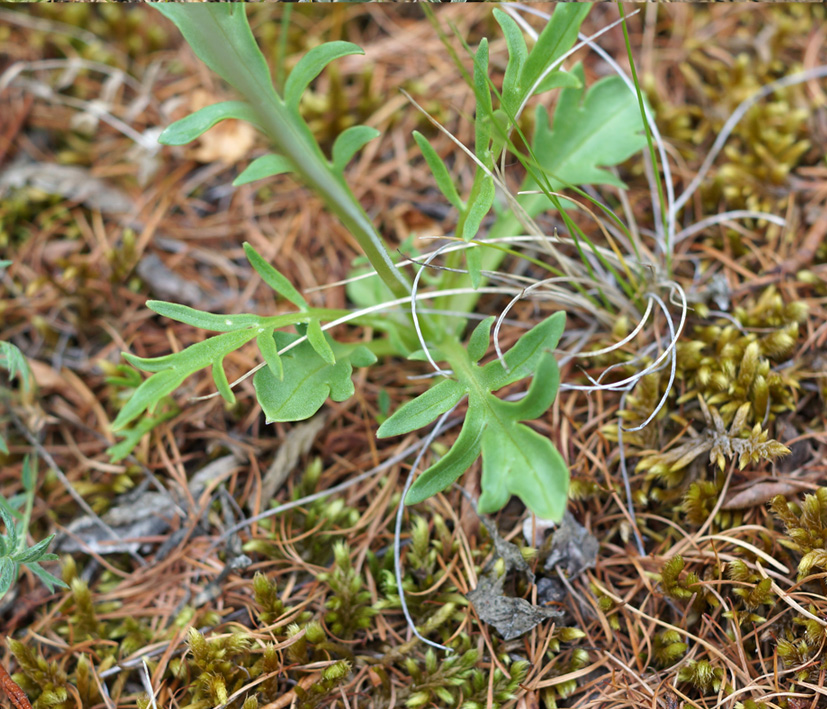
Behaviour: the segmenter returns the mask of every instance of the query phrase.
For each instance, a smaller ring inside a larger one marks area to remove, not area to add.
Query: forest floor
[[[154,413],[162,420],[125,455],[110,425],[138,381],[120,353],[159,357],[204,339],[204,331],[155,315],[144,305],[150,297],[221,313],[273,313],[274,301],[245,261],[241,242],[248,241],[318,307],[348,308],[345,280],[359,251],[351,236],[314,196],[288,176],[235,189],[230,183],[264,140],[242,124],[221,125],[190,147],[156,149],[157,129],[201,106],[232,98],[232,92],[198,62],[170,23],[145,6],[71,4],[0,7],[0,258],[13,262],[0,277],[0,340],[17,345],[28,361],[35,387],[2,379],[0,488],[6,501],[20,500],[25,455],[38,462],[29,544],[53,534],[60,561],[43,565],[70,586],[51,592],[26,570],[0,602],[1,662],[39,707],[601,707],[827,707],[827,515],[825,407],[827,400],[827,96],[823,77],[781,88],[756,102],[738,123],[680,214],[672,268],[691,305],[680,335],[673,386],[667,367],[647,376],[630,392],[564,390],[536,429],[552,438],[572,471],[570,517],[557,531],[541,528],[516,498],[499,514],[482,521],[467,500],[480,493],[476,466],[455,487],[405,512],[401,571],[410,613],[423,635],[455,651],[430,650],[413,636],[403,615],[394,570],[394,520],[419,434],[377,442],[377,424],[428,381],[408,379],[428,372],[423,362],[387,361],[355,372],[356,394],[303,423],[267,425],[249,378],[235,387],[236,404],[225,405],[206,370],[191,377]],[[295,6],[286,40],[290,61],[323,40],[347,39],[366,51],[335,62],[315,83],[301,106],[324,149],[353,121],[382,131],[348,167],[347,180],[385,238],[405,252],[409,238],[451,234],[456,214],[439,193],[410,132],[421,130],[448,162],[459,185],[470,185],[473,163],[408,102],[402,88],[465,144],[473,146],[474,95],[420,6]],[[638,71],[667,146],[675,195],[690,185],[734,109],[776,79],[827,65],[823,4],[644,5],[628,23]],[[660,314],[620,351],[592,359],[561,359],[562,382],[583,384],[615,364],[608,381],[639,371],[669,343],[668,323]],[[460,42],[491,38],[492,67],[504,66],[505,43],[489,6],[436,7],[435,17],[466,67],[471,66]],[[598,189],[650,244],[656,217],[640,154],[618,169],[629,190]],[[530,630],[506,641],[516,608],[491,597],[483,610],[466,597],[492,569],[507,570],[503,597],[521,597]],[[250,5],[251,25],[272,61],[284,5]],[[631,329],[569,312],[569,328],[589,333],[586,349],[607,347]],[[526,300],[510,311],[511,321],[532,322],[560,306]],[[254,347],[226,357],[231,382],[260,363]],[[617,18],[616,6],[597,3],[583,26],[591,34]],[[622,31],[617,26],[599,41],[627,69]],[[611,72],[597,55],[583,49],[587,85]],[[646,428],[618,439],[618,421],[640,424],[665,395],[665,406]],[[498,315],[509,300],[492,294],[480,301],[479,312]],[[456,434],[449,430],[432,448],[435,457]],[[788,447],[788,456],[770,456],[770,440]],[[247,518],[275,508],[279,513],[246,525]]]

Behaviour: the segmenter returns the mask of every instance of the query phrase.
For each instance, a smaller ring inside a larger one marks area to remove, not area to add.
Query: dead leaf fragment
[[[795,494],[803,488],[810,487],[806,484],[787,480],[783,481],[764,482],[749,485],[744,489],[733,492],[722,504],[722,509],[726,510],[747,508],[766,504],[777,495],[788,496]]]
[[[534,575],[517,546],[507,541],[500,536],[495,526],[487,518],[481,517],[482,521],[492,538],[495,550],[493,558],[486,564],[477,586],[466,596],[473,605],[481,620],[493,626],[497,633],[506,640],[514,639],[528,632],[544,620],[562,615],[560,611],[533,604],[522,598],[504,595],[505,580],[510,572],[515,571],[524,574],[533,584]]]
[[[566,511],[559,529],[553,534],[550,552],[545,562],[545,569],[550,570],[558,566],[564,568],[569,579],[573,579],[587,569],[595,567],[599,548],[599,541],[576,520],[570,512]]]
[[[472,603],[481,620],[493,626],[498,634],[506,641],[514,639],[528,632],[544,620],[561,615],[561,611],[533,605],[525,599],[503,595],[505,575],[495,579],[487,575],[480,578],[478,586],[466,596]]]
[[[296,424],[288,433],[281,444],[273,461],[262,480],[260,500],[262,508],[266,508],[284,483],[290,473],[298,463],[300,458],[309,451],[325,424],[326,416],[322,412],[307,422]],[[251,494],[248,500],[248,507],[252,512],[256,502],[256,496]]]

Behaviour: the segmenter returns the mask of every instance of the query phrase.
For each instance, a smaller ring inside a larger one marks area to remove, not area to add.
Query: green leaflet
[[[332,158],[331,163],[334,170],[339,173],[343,172],[348,163],[359,150],[368,142],[379,136],[380,132],[374,128],[363,125],[356,125],[348,128],[337,137],[332,148]]]
[[[206,330],[221,332],[232,332],[245,329],[260,324],[262,320],[260,316],[249,314],[226,315],[222,314],[215,314],[197,310],[180,304],[162,301],[149,300],[146,304],[148,308],[158,314],[183,323]]]
[[[525,61],[520,76],[520,85],[524,91],[528,91],[543,73],[547,67],[564,55],[575,43],[581,25],[591,8],[589,3],[560,3],[555,8],[553,15],[540,34],[534,46]]]
[[[522,30],[518,26],[515,20],[504,12],[495,8],[492,13],[501,28],[506,41],[509,56],[502,85],[502,104],[511,116],[515,115],[526,90],[523,86],[521,80],[522,72],[528,53]]]
[[[532,89],[535,95],[560,87],[577,87],[581,84],[576,77],[560,69],[552,70],[534,87],[535,82],[543,72],[574,44],[581,23],[588,11],[581,9],[576,11],[559,10],[558,23],[562,23],[565,15],[570,15],[565,18],[566,30],[563,35],[558,37],[559,42],[553,52],[549,52],[545,46],[545,40],[537,42],[531,53],[532,63],[527,71],[523,71],[529,56],[522,31],[517,24],[510,16],[498,9],[492,11],[503,32],[507,44],[509,56],[502,85],[502,106],[510,117],[514,117]],[[555,21],[554,16],[546,28],[544,34]]]
[[[308,86],[332,60],[354,54],[365,54],[359,46],[349,42],[341,41],[330,41],[313,48],[304,55],[290,74],[284,87],[284,100],[289,107],[297,111],[301,95]]]
[[[480,173],[479,190],[473,190],[469,202],[461,235],[463,240],[468,241],[474,238],[479,230],[480,224],[493,205],[495,194],[495,187],[493,179],[484,173]]]
[[[11,559],[3,555],[0,559],[0,598],[2,598],[9,589],[16,579],[18,574],[19,568]]]
[[[176,407],[172,407],[158,415],[146,416],[139,420],[133,427],[119,430],[119,435],[123,437],[118,443],[108,448],[106,452],[110,457],[111,462],[116,463],[122,460],[132,453],[134,449],[140,442],[144,435],[148,433],[159,424],[175,416],[179,411]]]
[[[335,356],[335,365],[322,358],[309,342],[306,341],[282,355],[281,359],[284,369],[284,378],[280,382],[269,369],[262,369],[253,377],[257,396],[268,422],[297,421],[307,419],[317,412],[329,396],[335,401],[343,401],[353,395],[354,388],[351,376],[353,366],[366,366],[375,362],[376,358],[368,349],[360,345],[344,345],[334,341],[328,345]],[[296,340],[298,336],[278,331],[275,335],[277,347],[281,349]]]
[[[30,370],[25,358],[19,348],[11,343],[4,341],[0,341],[0,368],[6,369],[10,380],[19,378],[24,391],[28,392],[30,385]]]
[[[457,210],[461,211],[465,209],[465,204],[460,198],[453,180],[451,177],[445,164],[436,151],[431,145],[427,138],[418,131],[413,131],[413,136],[423,155],[433,175],[437,185],[440,190],[446,198]]]
[[[313,349],[326,363],[331,365],[335,363],[335,355],[322,329],[319,320],[315,319],[308,324],[306,335],[310,344]]]
[[[307,302],[286,277],[261,257],[249,243],[244,242],[243,246],[247,259],[265,283],[277,293],[301,310],[306,310],[310,307]]]
[[[472,362],[478,362],[486,353],[489,345],[491,329],[496,319],[493,315],[479,322],[473,331],[469,339],[467,347],[468,356]]]
[[[256,340],[260,351],[271,372],[278,380],[282,380],[284,376],[283,366],[271,330],[265,330],[258,334]]]
[[[477,402],[469,401],[469,407],[459,435],[449,451],[438,461],[419,476],[409,490],[405,500],[406,505],[416,504],[444,490],[459,478],[474,462],[480,455],[482,438],[487,424],[484,412]]]
[[[466,393],[465,388],[457,380],[447,379],[437,384],[419,396],[403,405],[381,425],[377,433],[377,437],[381,438],[403,434],[415,430],[432,422],[439,416],[452,408]]]
[[[232,186],[238,186],[277,175],[292,171],[294,168],[287,158],[279,155],[269,154],[260,157],[252,161],[248,167],[232,182]]]
[[[19,379],[24,392],[28,392],[31,386],[31,373],[27,362],[20,349],[11,343],[4,341],[0,341],[0,369],[6,369],[10,380]],[[7,444],[3,436],[0,436],[0,452],[7,455],[9,451]],[[0,262],[0,269],[3,269],[10,265],[11,261],[4,260]]]
[[[415,504],[448,487],[469,468],[481,453],[483,457],[482,494],[480,498],[480,512],[489,513],[502,508],[512,494],[518,495],[534,513],[545,519],[561,519],[565,507],[569,476],[567,466],[550,441],[520,422],[541,417],[552,403],[559,387],[559,372],[551,351],[556,347],[565,325],[565,314],[559,311],[523,335],[504,356],[507,368],[497,359],[481,367],[474,363],[485,353],[493,319],[489,318],[478,325],[471,337],[470,355],[460,348],[453,352],[452,362],[456,365],[465,352],[465,363],[456,369],[457,379],[441,382],[394,413],[379,429],[379,437],[401,434],[432,422],[467,394],[469,399],[467,414],[460,434],[447,454],[419,476],[406,496],[406,504]],[[534,375],[526,396],[518,402],[504,402],[491,393],[507,384]]]
[[[494,360],[482,368],[482,379],[484,387],[490,391],[495,391],[507,385],[532,375],[544,353],[555,348],[565,328],[565,312],[558,312],[546,319],[524,334],[504,356],[507,367],[505,370],[499,360]]]
[[[196,139],[219,122],[228,119],[238,119],[247,121],[260,129],[258,118],[250,105],[242,101],[225,101],[207,106],[168,126],[158,138],[158,142],[165,145],[184,145]]]
[[[57,556],[46,551],[54,536],[53,534],[30,547],[26,546],[27,531],[34,494],[36,471],[30,459],[26,457],[23,464],[25,494],[17,496],[7,501],[0,498],[0,517],[5,527],[5,534],[0,534],[0,599],[17,580],[21,564],[27,566],[46,586],[51,593],[56,587],[67,588],[66,584],[41,568],[38,562],[57,560]],[[24,507],[22,514],[14,507]]]

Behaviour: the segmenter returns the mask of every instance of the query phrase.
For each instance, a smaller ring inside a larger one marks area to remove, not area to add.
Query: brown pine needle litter
[[[571,534],[600,542],[596,557],[575,571],[568,547],[515,499],[491,521],[475,515],[479,470],[472,469],[455,488],[404,512],[400,556],[405,604],[418,633],[448,653],[421,642],[406,624],[394,567],[394,524],[402,490],[426,434],[377,441],[373,433],[390,411],[429,386],[427,363],[391,361],[355,373],[356,394],[307,423],[266,425],[247,375],[259,362],[255,348],[243,348],[223,361],[238,401],[225,406],[206,372],[192,377],[154,412],[161,422],[120,460],[106,451],[120,442],[109,427],[135,382],[122,366],[121,351],[149,358],[179,351],[206,335],[148,311],[146,299],[172,300],[212,312],[273,314],[281,307],[251,274],[241,245],[246,240],[290,279],[315,307],[348,308],[345,281],[358,250],[347,231],[289,176],[231,189],[238,167],[266,146],[233,121],[191,146],[160,149],[155,131],[200,105],[233,98],[231,90],[203,69],[168,22],[147,7],[75,4],[0,7],[0,255],[13,263],[0,278],[0,340],[15,344],[30,362],[35,389],[0,379],[0,428],[10,451],[0,455],[3,498],[19,495],[24,454],[40,457],[28,544],[54,533],[61,564],[46,564],[70,586],[51,593],[27,570],[0,602],[2,684],[15,707],[305,707],[734,708],[827,706],[827,434],[827,221],[825,7],[814,4],[649,4],[628,21],[638,74],[666,146],[676,196],[703,176],[678,218],[672,274],[690,301],[669,393],[669,366],[646,375],[630,392],[565,390],[534,429],[552,438],[571,469]],[[461,184],[470,183],[474,166],[457,145],[411,105],[401,89],[460,142],[473,148],[473,95],[422,8],[375,5],[293,8],[285,46],[288,65],[320,41],[348,39],[366,52],[337,61],[315,81],[301,108],[325,151],[350,123],[367,123],[382,133],[349,164],[347,180],[382,234],[409,258],[409,237],[450,236],[456,222],[410,136],[414,128],[426,135]],[[624,313],[569,319],[593,358],[561,360],[562,382],[621,381],[653,362],[669,341],[669,324],[656,307],[648,325],[610,352],[638,323]],[[473,47],[488,35],[495,74],[505,66],[505,44],[488,6],[437,7],[433,14],[466,69],[471,65],[457,36]],[[598,190],[644,244],[657,218],[642,162],[634,157],[617,170],[629,191]],[[482,583],[498,584],[512,615],[542,608],[546,619],[510,640],[465,597]],[[277,55],[282,4],[249,6],[251,24],[271,64]],[[524,299],[510,307],[500,335],[503,348],[537,317],[537,304]],[[510,259],[501,270],[522,288],[548,275],[525,260]],[[596,4],[583,27],[590,35],[618,18],[614,5]],[[588,213],[570,214],[597,243],[622,248]],[[456,437],[461,407],[422,455],[434,458]],[[598,43],[627,68],[621,29],[613,28]],[[610,70],[596,54],[580,50],[588,85]],[[760,88],[802,71],[808,78],[744,105]],[[510,300],[493,292],[480,300],[479,313],[500,315]],[[345,339],[369,342],[378,334],[352,326]],[[708,168],[703,163],[723,130],[729,137]],[[562,225],[549,213],[536,222],[549,235]],[[503,178],[515,192],[522,178],[517,164]],[[666,404],[648,425],[635,431],[664,397]],[[730,128],[726,120],[743,104],[743,118]]]

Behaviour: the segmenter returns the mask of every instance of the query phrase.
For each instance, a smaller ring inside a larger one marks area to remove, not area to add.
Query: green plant
[[[477,169],[467,198],[461,198],[444,164],[423,134],[414,135],[441,190],[459,212],[457,229],[463,248],[447,255],[448,268],[433,278],[435,292],[419,293],[421,270],[413,281],[391,261],[389,250],[348,187],[343,173],[348,162],[378,131],[363,125],[350,126],[336,138],[329,157],[325,155],[298,108],[303,93],[331,60],[363,51],[352,43],[337,41],[316,46],[300,59],[278,92],[241,6],[209,5],[185,8],[167,4],[156,8],[175,23],[200,59],[237,90],[243,99],[211,105],[167,127],[160,141],[174,146],[192,141],[221,120],[233,118],[249,121],[266,135],[277,152],[255,159],[233,183],[239,185],[289,171],[312,190],[353,234],[382,284],[376,291],[379,301],[354,313],[311,308],[289,281],[245,243],[246,256],[262,280],[298,310],[278,316],[210,314],[172,303],[150,301],[147,306],[158,314],[220,334],[175,354],[151,359],[125,355],[131,364],[151,374],[136,390],[117,416],[112,429],[121,430],[176,389],[190,375],[209,365],[219,394],[230,403],[235,399],[221,362],[228,353],[255,339],[266,364],[254,377],[255,392],[268,421],[297,421],[313,415],[328,397],[341,402],[352,394],[351,369],[370,365],[377,359],[371,349],[388,353],[388,346],[358,345],[336,341],[326,331],[348,321],[387,329],[392,321],[391,353],[429,361],[444,380],[395,412],[381,425],[379,436],[398,435],[426,425],[468,397],[468,409],[462,431],[450,451],[421,475],[405,498],[412,505],[450,486],[482,455],[483,477],[480,512],[495,512],[515,493],[540,517],[559,520],[565,507],[569,475],[565,462],[549,440],[521,422],[540,418],[554,399],[560,381],[552,353],[564,331],[565,313],[557,312],[529,331],[504,355],[498,347],[499,321],[493,331],[497,360],[480,367],[477,362],[487,353],[494,317],[482,321],[462,345],[463,326],[492,275],[486,269],[497,266],[510,249],[476,240],[483,218],[494,208],[500,215],[500,231],[508,233],[549,205],[559,209],[582,260],[577,275],[568,265],[551,271],[557,278],[570,280],[580,292],[579,303],[615,305],[619,297],[605,291],[598,271],[630,270],[611,250],[595,246],[565,212],[575,204],[558,200],[555,189],[577,183],[623,184],[603,167],[618,163],[642,147],[641,116],[633,94],[615,80],[604,80],[585,92],[582,67],[566,73],[559,66],[573,46],[588,6],[560,6],[530,52],[515,21],[497,9],[494,13],[506,37],[509,54],[501,95],[489,79],[488,41],[483,39],[475,53],[472,83],[477,103],[474,156]],[[542,112],[530,156],[522,155],[510,137],[529,98],[536,93],[564,87],[552,132]],[[509,151],[518,155],[530,174],[525,184],[545,193],[513,201],[514,212],[497,202],[495,165]],[[534,377],[527,397],[518,402],[506,402],[492,393],[527,377]],[[417,313],[417,302],[427,296],[459,313],[453,317]],[[410,317],[377,317],[375,313],[410,304]],[[636,277],[615,279],[630,298],[641,281]],[[463,257],[471,288],[460,286]],[[609,111],[611,131],[600,124],[602,111]],[[592,284],[600,295],[587,293],[583,284]],[[129,442],[148,426],[139,424]],[[292,326],[296,334],[281,331]]]
[[[63,582],[41,567],[39,563],[58,559],[57,555],[46,552],[54,534],[29,547],[26,542],[33,506],[36,484],[36,467],[28,456],[23,460],[22,481],[24,492],[7,500],[0,496],[0,514],[7,532],[0,536],[0,599],[16,581],[21,566],[25,566],[52,592],[55,587],[67,587]]]
[[[8,373],[9,380],[19,379],[24,393],[28,393],[31,387],[31,382],[29,368],[24,356],[19,349],[14,344],[4,341],[0,341],[0,368],[5,369]],[[9,453],[8,447],[4,437],[0,434],[0,453],[8,455]],[[0,275],[13,262],[6,260],[0,260]]]
[[[7,500],[0,495],[0,512],[6,531],[4,535],[0,535],[0,599],[17,580],[21,566],[25,566],[41,580],[51,593],[56,586],[67,587],[64,583],[42,568],[39,562],[55,560],[59,557],[46,552],[54,534],[28,548],[26,541],[33,508],[37,477],[36,464],[27,456],[23,459],[22,472],[23,492]],[[24,394],[30,393],[32,385],[29,367],[21,351],[11,343],[0,340],[0,367],[8,371],[10,379],[19,378]],[[0,453],[8,455],[9,450],[4,437],[0,434]],[[0,259],[0,272],[6,269],[12,262]]]

